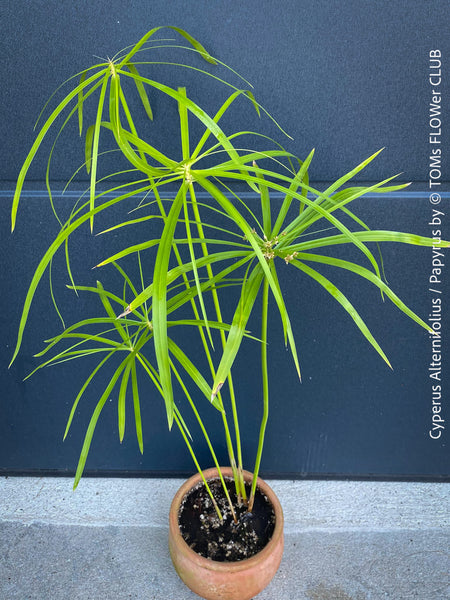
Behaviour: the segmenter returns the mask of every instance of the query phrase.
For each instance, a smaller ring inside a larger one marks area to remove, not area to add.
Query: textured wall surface
[[[317,1],[313,4],[296,0],[286,0],[280,5],[269,0],[241,2],[200,0],[187,6],[183,1],[121,2],[19,1],[2,2],[2,81],[0,108],[3,124],[3,145],[9,150],[2,158],[2,180],[13,181],[29,144],[33,125],[44,103],[55,88],[73,74],[114,54],[135,41],[154,26],[171,24],[185,29],[200,40],[211,53],[241,73],[254,87],[254,94],[295,140],[291,143],[265,120],[261,123],[248,112],[233,117],[234,128],[260,127],[301,157],[315,146],[317,152],[312,171],[314,181],[332,180],[380,148],[387,146],[387,151],[371,169],[370,180],[403,171],[405,180],[425,181],[427,177],[428,149],[429,52],[439,47],[445,59],[450,53],[450,42],[444,28],[450,14],[448,3],[436,1],[401,0],[397,2],[347,0],[343,2]],[[60,155],[55,157],[53,177],[63,181],[70,176],[79,156],[73,144],[65,143]],[[221,90],[192,75],[193,89],[187,90],[213,109]],[[32,171],[32,179],[42,180],[43,159]],[[175,68],[166,68],[163,73],[174,82],[181,72]],[[448,94],[450,84],[445,76],[440,89]],[[174,38],[173,32],[160,33],[160,38]],[[173,140],[168,147],[177,150]]]
[[[45,150],[33,161],[14,236],[8,233],[13,184],[33,138],[32,126],[51,91],[69,76],[133,43],[154,25],[173,24],[190,31],[215,56],[237,70],[253,84],[255,96],[293,137],[290,141],[265,117],[259,119],[245,102],[226,123],[228,130],[253,129],[267,133],[302,158],[315,146],[316,152],[310,175],[314,182],[329,181],[342,175],[379,148],[387,147],[363,177],[375,181],[402,171],[401,180],[415,182],[411,192],[359,201],[359,215],[371,226],[430,235],[438,219],[443,237],[450,238],[448,198],[450,174],[448,143],[449,104],[443,101],[439,117],[443,150],[440,163],[442,202],[437,209],[430,202],[430,133],[437,134],[437,122],[430,123],[431,74],[437,75],[436,63],[430,62],[430,52],[441,52],[440,90],[444,99],[450,90],[450,40],[446,28],[450,15],[450,5],[437,1],[384,1],[308,2],[236,1],[69,2],[8,0],[2,3],[0,114],[3,125],[0,179],[0,235],[2,250],[0,310],[5,324],[0,347],[1,370],[0,471],[73,471],[96,394],[82,402],[67,441],[61,442],[69,409],[87,371],[86,364],[62,365],[22,380],[36,365],[33,355],[42,348],[42,341],[59,332],[60,324],[49,297],[47,279],[39,287],[21,354],[11,369],[7,370],[26,288],[43,253],[58,231],[42,187],[46,165]],[[447,424],[440,439],[432,440],[432,384],[442,385],[443,419],[447,422],[450,356],[444,338],[439,381],[430,379],[431,350],[428,335],[401,315],[367,283],[354,290],[354,280],[343,275],[333,281],[347,291],[393,363],[393,372],[385,366],[333,299],[309,281],[285,277],[284,285],[299,346],[304,381],[299,385],[277,321],[271,332],[271,416],[263,463],[264,470],[275,475],[313,475],[436,478],[450,475]],[[167,433],[163,406],[154,392],[149,390],[143,407],[145,453],[140,457],[131,420],[122,446],[118,442],[116,401],[107,404],[98,426],[87,467],[92,472],[184,473],[192,470],[191,460],[176,433]],[[431,277],[434,257],[429,249],[410,249],[390,244],[383,253],[387,279],[402,298],[426,319],[433,313]],[[249,356],[237,367],[246,463],[252,469],[260,411],[257,347],[248,344]],[[88,285],[105,276],[90,268],[111,251],[107,240],[92,237],[86,230],[74,242],[72,267],[78,283]],[[83,161],[83,141],[63,135],[57,144],[49,177],[58,191]],[[68,323],[80,318],[92,305],[85,297],[76,300],[65,288],[68,279],[62,255],[53,267],[55,295]],[[151,140],[174,157],[180,156],[173,116],[154,95],[155,126]],[[223,100],[224,89],[199,74],[188,73],[186,85],[192,97],[213,112]],[[180,68],[154,67],[173,86],[182,81]],[[443,332],[449,330],[449,307],[443,302],[439,323]],[[443,267],[438,293],[449,296],[449,276]],[[55,195],[59,210],[66,211],[72,197]],[[204,465],[209,465],[208,454],[200,442],[199,455]],[[74,195],[85,186],[82,176]],[[224,444],[219,443],[219,453],[224,460]],[[235,76],[234,85],[245,85]]]

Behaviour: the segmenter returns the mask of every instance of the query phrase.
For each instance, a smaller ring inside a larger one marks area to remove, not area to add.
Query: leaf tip
[[[169,431],[171,431],[173,424],[173,414],[169,414],[168,412],[167,416],[168,420],[168,427]]]
[[[19,341],[14,352],[10,362],[8,366],[8,370],[11,367],[15,360],[19,352],[20,345],[20,341]]]
[[[132,312],[132,310],[129,305],[125,310],[125,311],[117,316],[116,319],[117,320],[125,316],[126,316]]]
[[[213,65],[217,65],[218,64],[216,60],[205,50],[204,49],[201,53],[202,57],[208,62]]]
[[[214,401],[217,395],[220,391],[224,383],[225,382],[219,382],[213,390],[211,396],[211,402],[215,402]]]

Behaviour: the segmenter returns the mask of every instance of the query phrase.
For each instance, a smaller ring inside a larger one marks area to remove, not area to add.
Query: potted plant
[[[429,246],[450,245],[408,233],[371,229],[348,208],[351,202],[367,193],[399,191],[408,184],[392,184],[393,176],[367,187],[348,183],[378,155],[378,151],[320,192],[309,183],[308,171],[314,151],[301,160],[264,135],[241,131],[225,133],[220,120],[241,99],[251,102],[259,115],[264,110],[250,92],[236,87],[194,63],[198,56],[207,63],[218,64],[199,42],[182,29],[170,27],[187,45],[181,47],[191,60],[180,65],[230,90],[227,98],[212,116],[191,99],[185,86],[174,88],[151,77],[155,62],[148,59],[157,48],[181,48],[179,43],[157,39],[158,26],[129,48],[71,78],[65,85],[72,86],[41,126],[19,175],[12,210],[12,229],[15,224],[24,180],[33,159],[50,130],[56,130],[55,142],[69,121],[78,118],[80,135],[84,137],[85,161],[82,167],[89,175],[89,185],[66,220],[61,219],[58,233],[36,269],[26,297],[13,359],[18,355],[35,290],[57,252],[84,226],[93,232],[99,218],[113,208],[134,209],[102,234],[149,226],[145,240],[120,247],[94,267],[106,267],[120,276],[120,289],[111,289],[97,281],[96,286],[79,286],[73,281],[68,258],[67,268],[72,290],[96,295],[103,312],[63,328],[37,356],[43,360],[35,370],[64,361],[85,357],[93,366],[76,397],[67,422],[66,436],[80,400],[99,371],[111,370],[109,381],[99,398],[87,428],[75,477],[74,488],[82,476],[94,431],[103,408],[114,391],[118,400],[118,425],[120,440],[124,437],[127,395],[132,398],[137,439],[143,452],[143,427],[140,408],[141,377],[151,382],[164,400],[169,428],[175,427],[183,438],[199,473],[174,497],[170,519],[170,547],[175,567],[187,584],[205,598],[251,598],[267,584],[278,567],[283,549],[282,513],[277,500],[259,475],[269,404],[268,332],[272,319],[281,319],[285,341],[300,378],[296,345],[278,272],[288,267],[294,275],[311,277],[340,304],[378,354],[389,365],[388,359],[351,302],[337,286],[320,272],[320,265],[348,271],[372,283],[405,314],[429,332],[430,326],[410,310],[383,279],[378,246],[383,241]],[[233,365],[245,338],[250,338],[261,357],[262,399],[259,441],[251,474],[244,470],[239,419],[239,383],[232,380]],[[180,156],[169,156],[138,131],[135,115],[144,110],[149,120],[153,119],[151,98],[157,93],[178,108]],[[204,411],[213,411],[223,426],[230,467],[221,468],[203,418]],[[192,413],[211,453],[214,472],[201,470],[185,415]],[[105,174],[101,164],[113,150],[126,165]],[[351,244],[355,251],[355,263],[333,255],[333,248]],[[185,343],[190,331],[198,338],[202,356]],[[85,130],[86,104],[94,101],[95,117]],[[202,134],[194,141],[190,127],[194,120],[202,126]],[[49,154],[46,178],[51,203],[50,174],[54,143]],[[137,282],[127,269],[131,259],[136,261]],[[130,87],[137,91],[141,104],[130,103]],[[258,319],[258,330],[249,330],[249,320]],[[231,571],[231,583],[226,580],[225,570]],[[254,539],[250,549],[245,545],[249,538]],[[215,539],[206,538],[206,532],[217,535]],[[262,139],[268,148],[259,149]],[[195,516],[200,522],[191,528]]]

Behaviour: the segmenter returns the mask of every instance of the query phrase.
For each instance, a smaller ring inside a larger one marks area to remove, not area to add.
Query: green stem
[[[242,474],[242,458],[241,445],[234,390],[231,379],[229,377],[231,403],[234,423],[239,466],[237,470],[233,444],[225,412],[222,412],[222,416],[227,447],[231,468],[232,468],[238,497],[242,494],[245,500],[246,496],[244,482]],[[179,101],[178,106],[179,111],[183,161],[185,165],[186,173],[186,177],[190,176],[189,168],[190,150],[189,136],[188,113],[186,106]],[[199,238],[204,239],[205,236],[192,182],[189,187],[190,195]],[[222,323],[221,311],[217,291],[213,287],[212,292],[213,301],[218,321]],[[211,370],[214,378],[214,369],[210,354],[208,345],[204,335],[203,328],[199,328],[201,333],[202,342],[209,361]],[[200,243],[204,257],[208,256],[207,243]],[[209,278],[213,279],[213,272],[211,266],[207,264],[207,273]],[[226,342],[225,333],[221,329],[220,336],[223,348]],[[186,88],[179,88],[178,92],[186,97]],[[198,314],[197,307],[194,312]]]
[[[178,411],[175,406],[174,415],[174,420],[178,427],[183,437],[198,471],[201,476],[204,485],[209,495],[219,518],[222,522],[223,517],[215,499],[205,477],[204,476],[195,454],[193,449],[188,439],[185,431],[181,424],[178,414],[177,415]]]
[[[251,492],[250,498],[248,506],[248,512],[252,511],[260,466],[266,428],[269,412],[269,395],[268,376],[267,353],[267,333],[268,311],[268,298],[269,284],[266,278],[264,280],[263,287],[262,310],[261,343],[261,361],[262,373],[263,395],[263,414],[260,429],[259,440],[253,476]]]
[[[214,463],[217,469],[219,477],[233,517],[233,521],[237,523],[237,519],[229,493],[226,485],[213,447],[206,429],[195,405],[181,377],[175,367],[171,360],[171,366],[179,383],[182,388],[201,429],[211,454]]]
[[[220,520],[223,520],[223,517],[204,476],[202,470],[187,436],[185,428],[183,426],[184,421],[182,419],[179,413],[179,409],[174,404],[174,420],[178,427],[187,446],[198,472],[201,476],[204,484],[212,501],[217,514]],[[147,359],[138,352],[136,356],[139,361],[160,393],[163,394],[162,388],[160,384],[157,372],[148,361]],[[202,430],[204,428],[200,418],[186,389],[183,384],[182,385],[190,401],[199,420]],[[219,467],[218,469],[219,475],[225,490],[226,487]],[[182,383],[179,377],[177,371],[173,369],[178,380]],[[207,443],[210,442],[205,430],[204,431]],[[234,519],[236,520],[236,518],[233,510],[232,510]]]
[[[224,420],[225,433],[229,450],[229,457],[235,481],[238,498],[241,496],[246,500],[246,493],[243,472],[242,449],[236,401],[233,382],[231,373],[228,378],[229,389],[235,434],[238,462],[237,469],[234,454],[234,450],[230,435],[228,424]],[[189,188],[192,205],[194,214],[194,218],[197,224],[198,235],[200,239],[205,239],[203,227],[193,185],[191,184]],[[213,287],[211,291],[214,305],[218,322],[223,323],[222,316],[217,290]],[[211,265],[207,264],[206,268],[209,279],[213,279],[214,275]],[[203,256],[208,256],[208,250],[206,242],[202,242],[201,245]],[[226,342],[225,332],[220,329],[222,348],[225,348]]]
[[[222,414],[223,423],[225,434],[228,454],[230,458],[230,464],[233,470],[235,480],[236,482],[236,465],[234,457],[234,451],[225,411],[223,411]],[[199,326],[198,328],[202,343],[213,379],[215,376],[215,369],[203,327]],[[200,321],[200,316],[194,299],[192,299],[191,304],[195,319]],[[173,248],[178,264],[181,265],[182,261],[179,251],[175,243],[174,242]],[[183,273],[182,275],[186,288],[189,290],[190,286],[187,275]],[[165,212],[158,194],[158,201],[163,218],[165,218]]]

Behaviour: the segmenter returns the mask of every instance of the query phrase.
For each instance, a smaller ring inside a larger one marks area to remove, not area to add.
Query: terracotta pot
[[[196,474],[184,483],[175,496],[170,509],[169,520],[169,548],[173,564],[179,576],[190,589],[206,600],[250,600],[267,586],[276,572],[281,561],[284,545],[282,508],[276,496],[267,483],[258,478],[258,486],[261,492],[265,494],[274,508],[276,521],[272,538],[262,550],[251,558],[240,561],[230,562],[222,562],[204,558],[192,550],[185,542],[179,530],[178,523],[178,516],[181,503],[184,497],[201,479],[200,475]],[[217,470],[213,468],[204,471],[204,475],[207,480],[217,478]],[[222,468],[222,472],[225,477],[232,477],[232,472],[230,468]],[[244,470],[244,477],[247,483],[252,481],[252,474]]]

